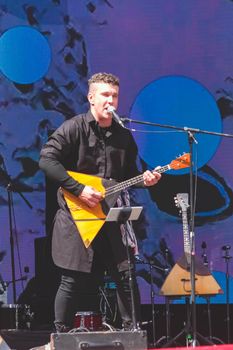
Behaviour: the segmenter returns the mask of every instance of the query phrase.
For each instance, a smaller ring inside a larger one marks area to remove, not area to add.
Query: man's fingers
[[[146,171],[145,171],[143,175],[144,183],[147,186],[151,186],[155,184],[160,180],[161,176],[161,174],[157,172],[153,172],[153,173],[148,170]]]
[[[102,197],[102,194],[99,192],[94,191],[92,195],[92,197],[98,199],[99,201]]]
[[[94,207],[95,206],[99,203],[102,198],[102,196],[101,192],[97,191],[93,188],[89,186],[85,186],[82,192],[79,196],[80,199],[86,204],[90,207]]]

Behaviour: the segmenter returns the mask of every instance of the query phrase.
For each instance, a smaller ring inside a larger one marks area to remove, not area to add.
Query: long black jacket
[[[71,119],[66,121],[52,134],[42,150],[39,165],[41,169],[45,172],[46,176],[54,181],[61,187],[69,191],[73,194],[77,196],[82,192],[84,185],[79,183],[67,174],[67,170],[70,170],[86,174],[90,174],[107,179],[114,179],[120,182],[135,176],[139,173],[136,165],[137,151],[137,146],[130,131],[121,127],[113,120],[111,127],[107,128],[100,128],[89,110],[89,113],[78,115]],[[52,252],[53,260],[57,266],[68,269],[85,272],[90,272],[93,258],[93,251],[92,246],[85,248],[76,226],[73,221],[61,192],[60,188],[58,191],[58,203],[60,207],[55,216],[53,231]]]

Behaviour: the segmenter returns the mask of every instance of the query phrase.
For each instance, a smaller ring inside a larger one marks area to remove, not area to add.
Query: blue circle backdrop
[[[204,131],[217,132],[222,132],[222,122],[220,112],[214,98],[206,88],[198,82],[190,78],[182,76],[166,76],[152,82],[143,88],[137,96],[131,108],[130,114],[130,118],[139,121],[143,121],[182,128],[186,127],[199,129]],[[189,146],[188,133],[168,128],[144,125],[133,123],[135,129],[134,136],[138,146],[141,158],[146,162],[149,167],[153,168],[158,165],[162,166],[168,164],[174,159],[183,153],[189,152]],[[197,144],[193,143],[193,161],[197,160],[193,167],[199,168],[206,164],[213,156],[220,142],[221,136],[212,135],[201,133],[194,133]],[[189,172],[189,168],[177,171],[172,169],[170,173],[178,175]]]
[[[29,26],[17,26],[9,29],[2,34],[0,38],[0,70],[8,79],[16,83],[23,84],[30,84],[35,82],[42,78],[47,73],[51,60],[51,51],[47,39],[37,30]]]

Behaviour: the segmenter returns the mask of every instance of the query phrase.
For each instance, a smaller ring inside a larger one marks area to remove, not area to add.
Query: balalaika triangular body
[[[73,195],[69,192],[63,189],[63,194],[72,217],[75,223],[84,243],[85,247],[88,247],[91,243],[104,224],[108,213],[110,209],[114,206],[121,191],[122,190],[117,191],[110,196],[106,196],[106,191],[109,187],[114,186],[118,183],[113,180],[108,180],[100,178],[95,176],[78,173],[69,171],[68,173],[76,180],[81,183],[85,185],[90,186],[102,193],[103,200],[99,203],[92,209],[77,197]]]
[[[191,296],[191,278],[190,274],[191,262],[191,247],[189,229],[187,214],[187,210],[189,206],[188,201],[188,193],[178,193],[175,198],[176,206],[181,210],[182,218],[183,229],[184,247],[184,254],[177,262],[173,267],[168,275],[165,280],[161,288],[160,293],[161,295],[174,297],[175,296]],[[214,295],[222,293],[221,287],[219,285],[208,269],[201,261],[198,257],[195,257],[195,295]]]
[[[87,186],[90,186],[94,188],[102,194],[103,200],[93,208],[88,207],[84,202],[64,189],[62,189],[66,203],[83,241],[85,247],[89,247],[91,243],[104,224],[109,211],[115,204],[120,193],[124,189],[126,189],[143,181],[143,176],[142,174],[117,184],[117,181],[103,179],[96,176],[68,171],[68,174],[77,181]],[[190,154],[186,153],[172,161],[170,164],[155,169],[156,171],[161,173],[172,169],[176,170],[188,167],[190,164]]]

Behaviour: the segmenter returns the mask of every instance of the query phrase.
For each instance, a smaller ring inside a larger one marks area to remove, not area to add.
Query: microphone
[[[203,260],[203,264],[206,266],[208,266],[208,260],[206,252],[207,245],[205,241],[203,241],[201,245],[201,247],[203,250],[202,256]]]
[[[122,126],[124,129],[125,127],[120,117],[116,112],[114,107],[113,106],[109,106],[108,108],[108,112],[113,114],[112,115],[112,116],[116,122]]]
[[[203,241],[201,245],[202,250],[203,249],[206,249],[207,247],[207,245],[205,241]]]
[[[226,251],[232,248],[231,247],[230,245],[224,245],[223,247],[222,245],[222,250]]]

